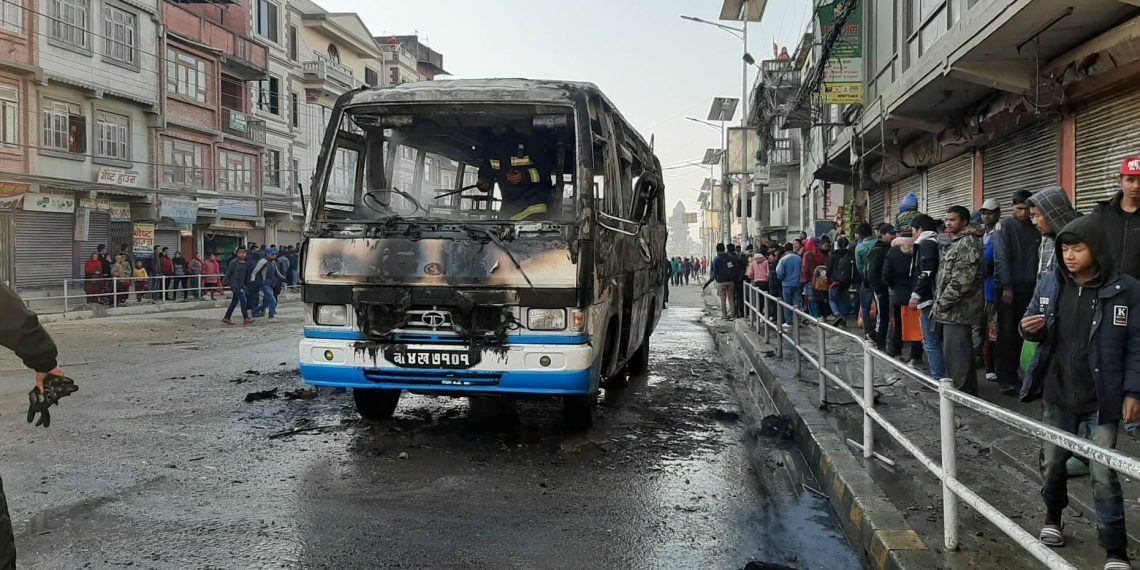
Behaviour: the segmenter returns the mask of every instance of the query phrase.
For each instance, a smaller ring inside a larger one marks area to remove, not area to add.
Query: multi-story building
[[[41,72],[38,65],[38,21],[32,0],[8,0],[0,3],[0,51],[6,55],[0,59],[0,283],[15,284],[14,224],[17,217],[22,218],[22,198],[33,188],[29,177],[34,171],[35,146],[38,145],[35,79]]]
[[[417,35],[384,37],[380,36],[375,38],[385,54],[384,66],[386,71],[384,85],[395,85],[414,81],[433,80],[438,75],[448,75],[443,66],[443,56],[420,41]]]
[[[952,204],[975,209],[986,199],[994,197],[1008,213],[1012,192],[1060,184],[1072,195],[1079,209],[1087,211],[1117,191],[1115,176],[1124,157],[1140,153],[1133,134],[1140,96],[1133,86],[1140,77],[1140,39],[1132,32],[1140,22],[1140,7],[1115,0],[1091,0],[1063,5],[1045,0],[870,0],[856,3],[840,0],[836,14],[846,11],[848,4],[863,10],[864,103],[834,110],[824,122],[838,124],[833,141],[828,142],[812,178],[841,185],[859,181],[852,201],[870,222],[894,219],[901,198],[912,191],[919,197],[920,209],[941,218]],[[818,44],[827,45],[834,37],[817,29]]]

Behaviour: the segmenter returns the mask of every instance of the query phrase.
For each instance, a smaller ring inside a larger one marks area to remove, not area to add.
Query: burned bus
[[[308,194],[302,268],[306,322],[299,352],[302,377],[311,385],[351,388],[359,414],[372,420],[391,416],[403,392],[459,396],[559,397],[568,422],[588,423],[601,386],[647,370],[650,338],[663,309],[666,226],[661,166],[652,149],[594,84],[507,79],[433,81],[355,90],[340,97],[332,111]]]

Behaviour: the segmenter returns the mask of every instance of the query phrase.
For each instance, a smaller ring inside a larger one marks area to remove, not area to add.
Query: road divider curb
[[[226,300],[138,305],[114,308],[107,308],[101,307],[90,310],[72,311],[65,313],[44,314],[38,316],[41,323],[57,323],[106,317],[142,315],[178,311],[197,310],[215,308],[227,308],[230,300]]]

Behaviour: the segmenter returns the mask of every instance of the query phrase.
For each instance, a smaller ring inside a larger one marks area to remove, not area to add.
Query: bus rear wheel
[[[368,420],[382,420],[390,418],[397,407],[401,394],[400,390],[361,388],[353,388],[353,396],[357,410],[361,417]]]

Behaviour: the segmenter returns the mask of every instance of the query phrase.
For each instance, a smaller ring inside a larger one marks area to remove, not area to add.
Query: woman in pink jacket
[[[753,257],[746,270],[746,278],[762,291],[768,292],[770,278],[769,251],[767,245],[761,245],[758,255]]]
[[[221,285],[220,278],[221,270],[220,263],[215,254],[210,254],[207,260],[202,263],[203,289],[208,290],[211,300],[214,300],[216,294],[224,294]]]

